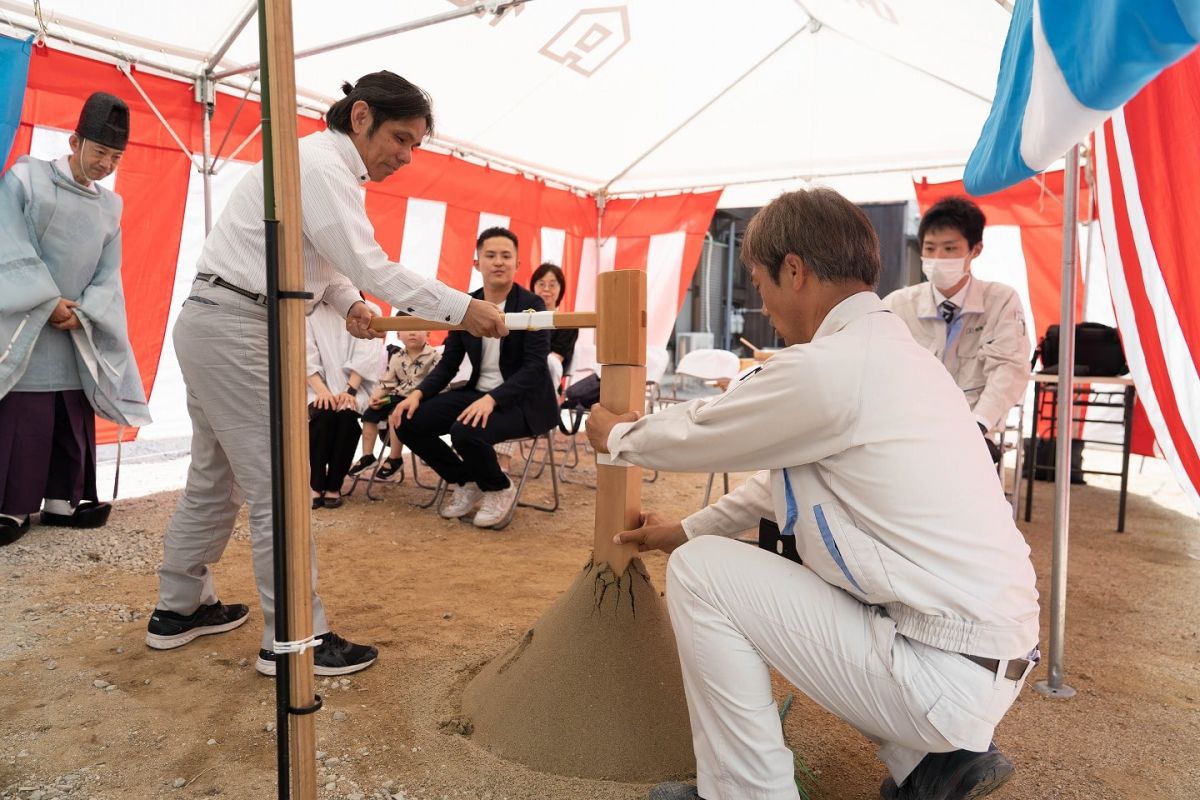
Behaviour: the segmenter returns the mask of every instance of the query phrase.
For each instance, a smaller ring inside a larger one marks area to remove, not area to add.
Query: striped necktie
[[[953,322],[958,306],[949,300],[945,300],[938,307],[941,315],[945,322],[949,326]]]

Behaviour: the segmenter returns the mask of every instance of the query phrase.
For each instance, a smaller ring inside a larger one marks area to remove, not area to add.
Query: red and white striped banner
[[[478,287],[478,274],[472,267],[475,240],[481,230],[497,224],[512,229],[519,239],[517,281],[525,285],[538,264],[549,260],[561,266],[569,283],[562,310],[594,309],[594,276],[605,269],[645,269],[648,274],[648,343],[655,348],[666,347],[721,192],[608,201],[601,214],[595,198],[548,186],[542,181],[421,150],[411,164],[386,182],[367,186],[364,200],[378,240],[389,256],[415,271],[466,291]],[[50,159],[66,151],[66,132],[74,128],[82,102],[92,91],[107,91],[126,99],[131,109],[131,139],[112,186],[123,198],[124,283],[130,336],[155,422],[146,432],[155,439],[190,435],[182,381],[168,334],[193,278],[204,235],[203,179],[129,81],[111,65],[47,48],[37,48],[31,60],[21,124],[9,160],[28,153]],[[217,218],[236,182],[261,155],[259,138],[253,134],[260,116],[259,104],[248,101],[234,120],[239,98],[219,94],[211,126],[215,143],[230,129],[225,155],[248,138],[236,161],[224,163],[211,180],[213,215]],[[189,83],[138,73],[138,81],[177,134],[198,159],[202,141],[201,112]],[[102,443],[116,441],[116,428],[100,420],[97,439]],[[324,124],[301,116],[298,130],[305,136]]]

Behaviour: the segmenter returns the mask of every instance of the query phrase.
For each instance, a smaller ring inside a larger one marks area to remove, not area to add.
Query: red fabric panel
[[[1030,226],[1020,228],[1022,249],[1025,259],[1028,286],[1033,315],[1031,336],[1036,342],[1040,340],[1049,325],[1058,323],[1060,317],[1061,297],[1060,291],[1063,237],[1062,227],[1050,226]]]
[[[478,233],[480,213],[455,206],[447,206],[442,236],[437,278],[445,284],[465,291],[470,283],[475,255],[475,244]]]
[[[649,250],[650,236],[621,236],[617,241],[614,263],[614,269],[646,269]]]
[[[147,398],[151,395],[165,337],[176,268],[189,179],[189,162],[175,150],[131,144],[124,155],[117,173],[116,191],[124,200],[122,227],[123,251],[122,274],[129,335]],[[115,443],[117,436],[116,425],[97,419],[97,443]],[[126,431],[126,439],[133,439],[137,431]]]
[[[29,123],[23,122],[18,126],[10,152],[8,160],[4,167],[5,172],[20,156],[27,155],[30,150],[33,125]]]
[[[1135,395],[1131,436],[1131,454],[1144,456],[1155,457],[1159,455],[1156,449],[1156,438],[1141,400]]]
[[[1116,246],[1119,250],[1138,334],[1154,394],[1178,457],[1179,462],[1194,486],[1200,486],[1200,455],[1183,422],[1162,349],[1158,321],[1154,310],[1150,303],[1142,276],[1142,268],[1134,242],[1125,195],[1124,179],[1116,162],[1116,149],[1112,125],[1110,120],[1103,129],[1111,164],[1112,202],[1117,242],[1105,242],[1108,247]],[[1147,186],[1148,192],[1170,192],[1165,186]],[[1138,153],[1138,157],[1151,158],[1151,154]],[[1172,155],[1162,154],[1163,158],[1177,159]]]
[[[930,184],[926,178],[913,183],[920,211],[922,215],[937,201],[949,196],[967,196],[978,205],[985,215],[989,225],[1055,225],[1062,226],[1062,203],[1064,184],[1063,170],[1057,170],[1021,182],[1000,192],[973,198],[967,192],[962,181],[955,181]],[[1090,198],[1083,170],[1080,169],[1078,216],[1080,223],[1087,220],[1087,209]]]
[[[559,266],[563,270],[566,286],[558,309],[566,311],[574,310],[578,287],[578,283],[584,242],[583,237],[567,234],[564,239],[562,262]]]

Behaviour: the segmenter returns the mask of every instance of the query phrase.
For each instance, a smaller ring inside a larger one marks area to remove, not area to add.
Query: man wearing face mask
[[[885,299],[886,306],[906,322],[915,340],[942,361],[966,396],[992,456],[997,462],[1001,454],[989,434],[1002,425],[1009,409],[1023,398],[1029,379],[1031,345],[1020,298],[1012,288],[1000,283],[983,281],[970,275],[972,262],[982,253],[985,216],[976,204],[960,196],[941,200],[927,211],[919,224],[918,237],[922,251],[922,266],[927,282],[895,291]]]
[[[70,153],[52,162],[22,156],[0,182],[0,545],[15,541],[30,528],[31,514],[40,510],[40,524],[91,529],[106,524],[112,506],[97,499],[95,459],[95,415],[124,426],[143,425],[150,422],[141,380],[128,339],[121,274],[121,197],[97,184],[115,171],[128,142],[130,113],[125,101],[107,93],[95,93],[85,101],[74,133],[69,137]]]

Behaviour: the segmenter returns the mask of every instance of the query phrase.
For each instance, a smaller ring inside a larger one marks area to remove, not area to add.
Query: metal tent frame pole
[[[1077,219],[1079,156],[1080,147],[1076,145],[1067,153],[1064,173],[1065,179],[1063,212],[1064,222],[1057,398],[1055,477],[1055,510],[1052,555],[1050,633],[1047,661],[1047,679],[1035,683],[1036,690],[1047,696],[1067,699],[1075,695],[1075,690],[1064,682],[1063,671],[1066,605],[1070,499],[1071,455],[1075,336],[1075,271],[1077,240]]]
[[[731,219],[728,232],[728,243],[725,287],[724,310],[725,322],[723,348],[730,351],[734,341],[732,327],[732,297],[734,281],[734,271],[736,267],[736,219]]]
[[[321,54],[357,44],[391,36],[467,16],[488,12],[495,14],[500,14],[514,7],[522,5],[532,0],[509,0],[509,2],[484,2],[482,0],[469,6],[344,39],[296,52],[294,56],[295,60]],[[214,81],[220,82],[235,76],[259,70],[260,63],[256,62],[237,67],[213,72],[212,77]]]

